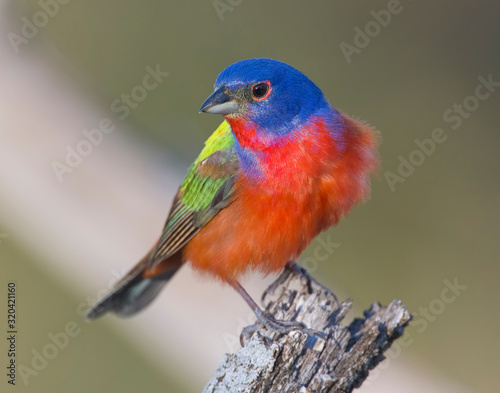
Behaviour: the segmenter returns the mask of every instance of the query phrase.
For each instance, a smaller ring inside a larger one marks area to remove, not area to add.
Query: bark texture
[[[228,392],[251,393],[313,393],[351,392],[354,388],[359,387],[373,368],[384,358],[383,354],[402,333],[412,317],[399,300],[394,300],[387,308],[375,302],[365,313],[363,318],[356,318],[347,326],[339,325],[352,306],[351,299],[339,304],[334,294],[309,276],[303,268],[286,268],[275,282],[264,292],[262,299],[265,309],[270,312],[278,319],[303,321],[308,327],[327,333],[328,338],[315,337],[296,331],[283,335],[270,332],[263,328],[257,330],[244,346],[233,354],[227,354],[223,357],[213,378],[204,389],[203,393],[224,393]]]

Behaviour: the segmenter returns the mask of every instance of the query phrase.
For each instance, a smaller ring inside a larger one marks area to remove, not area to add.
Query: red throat
[[[308,125],[291,132],[285,136],[270,136],[256,129],[253,124],[238,117],[228,119],[238,142],[242,148],[250,151],[256,158],[260,174],[259,181],[275,192],[279,190],[288,188],[290,192],[296,192],[308,187],[313,179],[320,177],[331,170],[328,166],[340,153],[339,143],[335,139],[333,133],[326,129],[324,120],[318,117],[312,120]]]
[[[239,143],[242,148],[254,150],[261,150],[269,146],[271,140],[264,135],[258,135],[256,127],[254,124],[239,116],[230,115],[225,117],[226,121],[228,122],[231,127],[231,129]]]

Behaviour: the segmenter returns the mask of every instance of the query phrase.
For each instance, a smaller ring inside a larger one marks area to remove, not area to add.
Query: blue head
[[[334,116],[327,101],[322,92],[311,80],[298,70],[282,62],[265,58],[244,60],[231,65],[221,72],[214,85],[215,91],[205,102],[201,108],[202,112],[222,114],[228,117],[236,116],[241,117],[256,124],[259,129],[271,134],[283,135],[306,123],[310,116],[322,112],[328,112],[329,117]]]

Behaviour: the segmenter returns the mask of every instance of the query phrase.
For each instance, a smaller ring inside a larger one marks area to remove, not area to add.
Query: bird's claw
[[[308,328],[303,322],[295,321],[278,320],[271,314],[267,312],[262,312],[258,315],[259,321],[255,324],[251,325],[244,328],[240,336],[240,342],[242,346],[245,346],[245,341],[250,339],[255,332],[262,327],[263,327],[272,332],[280,334],[285,334],[294,331],[299,331],[305,333],[310,336],[316,336],[326,340],[327,338],[327,334],[317,330]]]

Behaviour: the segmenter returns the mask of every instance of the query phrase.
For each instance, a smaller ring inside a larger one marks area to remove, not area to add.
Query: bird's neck
[[[253,122],[243,117],[237,116],[227,116],[226,119],[230,126],[237,140],[239,147],[250,152],[256,152],[271,148],[274,145],[279,142],[279,139],[284,137],[272,135],[262,130]]]
[[[237,140],[236,148],[240,162],[240,167],[243,173],[256,182],[272,182],[277,185],[282,184],[301,183],[314,176],[318,176],[321,169],[321,163],[329,161],[339,154],[342,143],[332,130],[326,119],[320,116],[313,116],[305,124],[283,135],[274,135],[258,129],[256,124],[240,117],[226,118]]]

